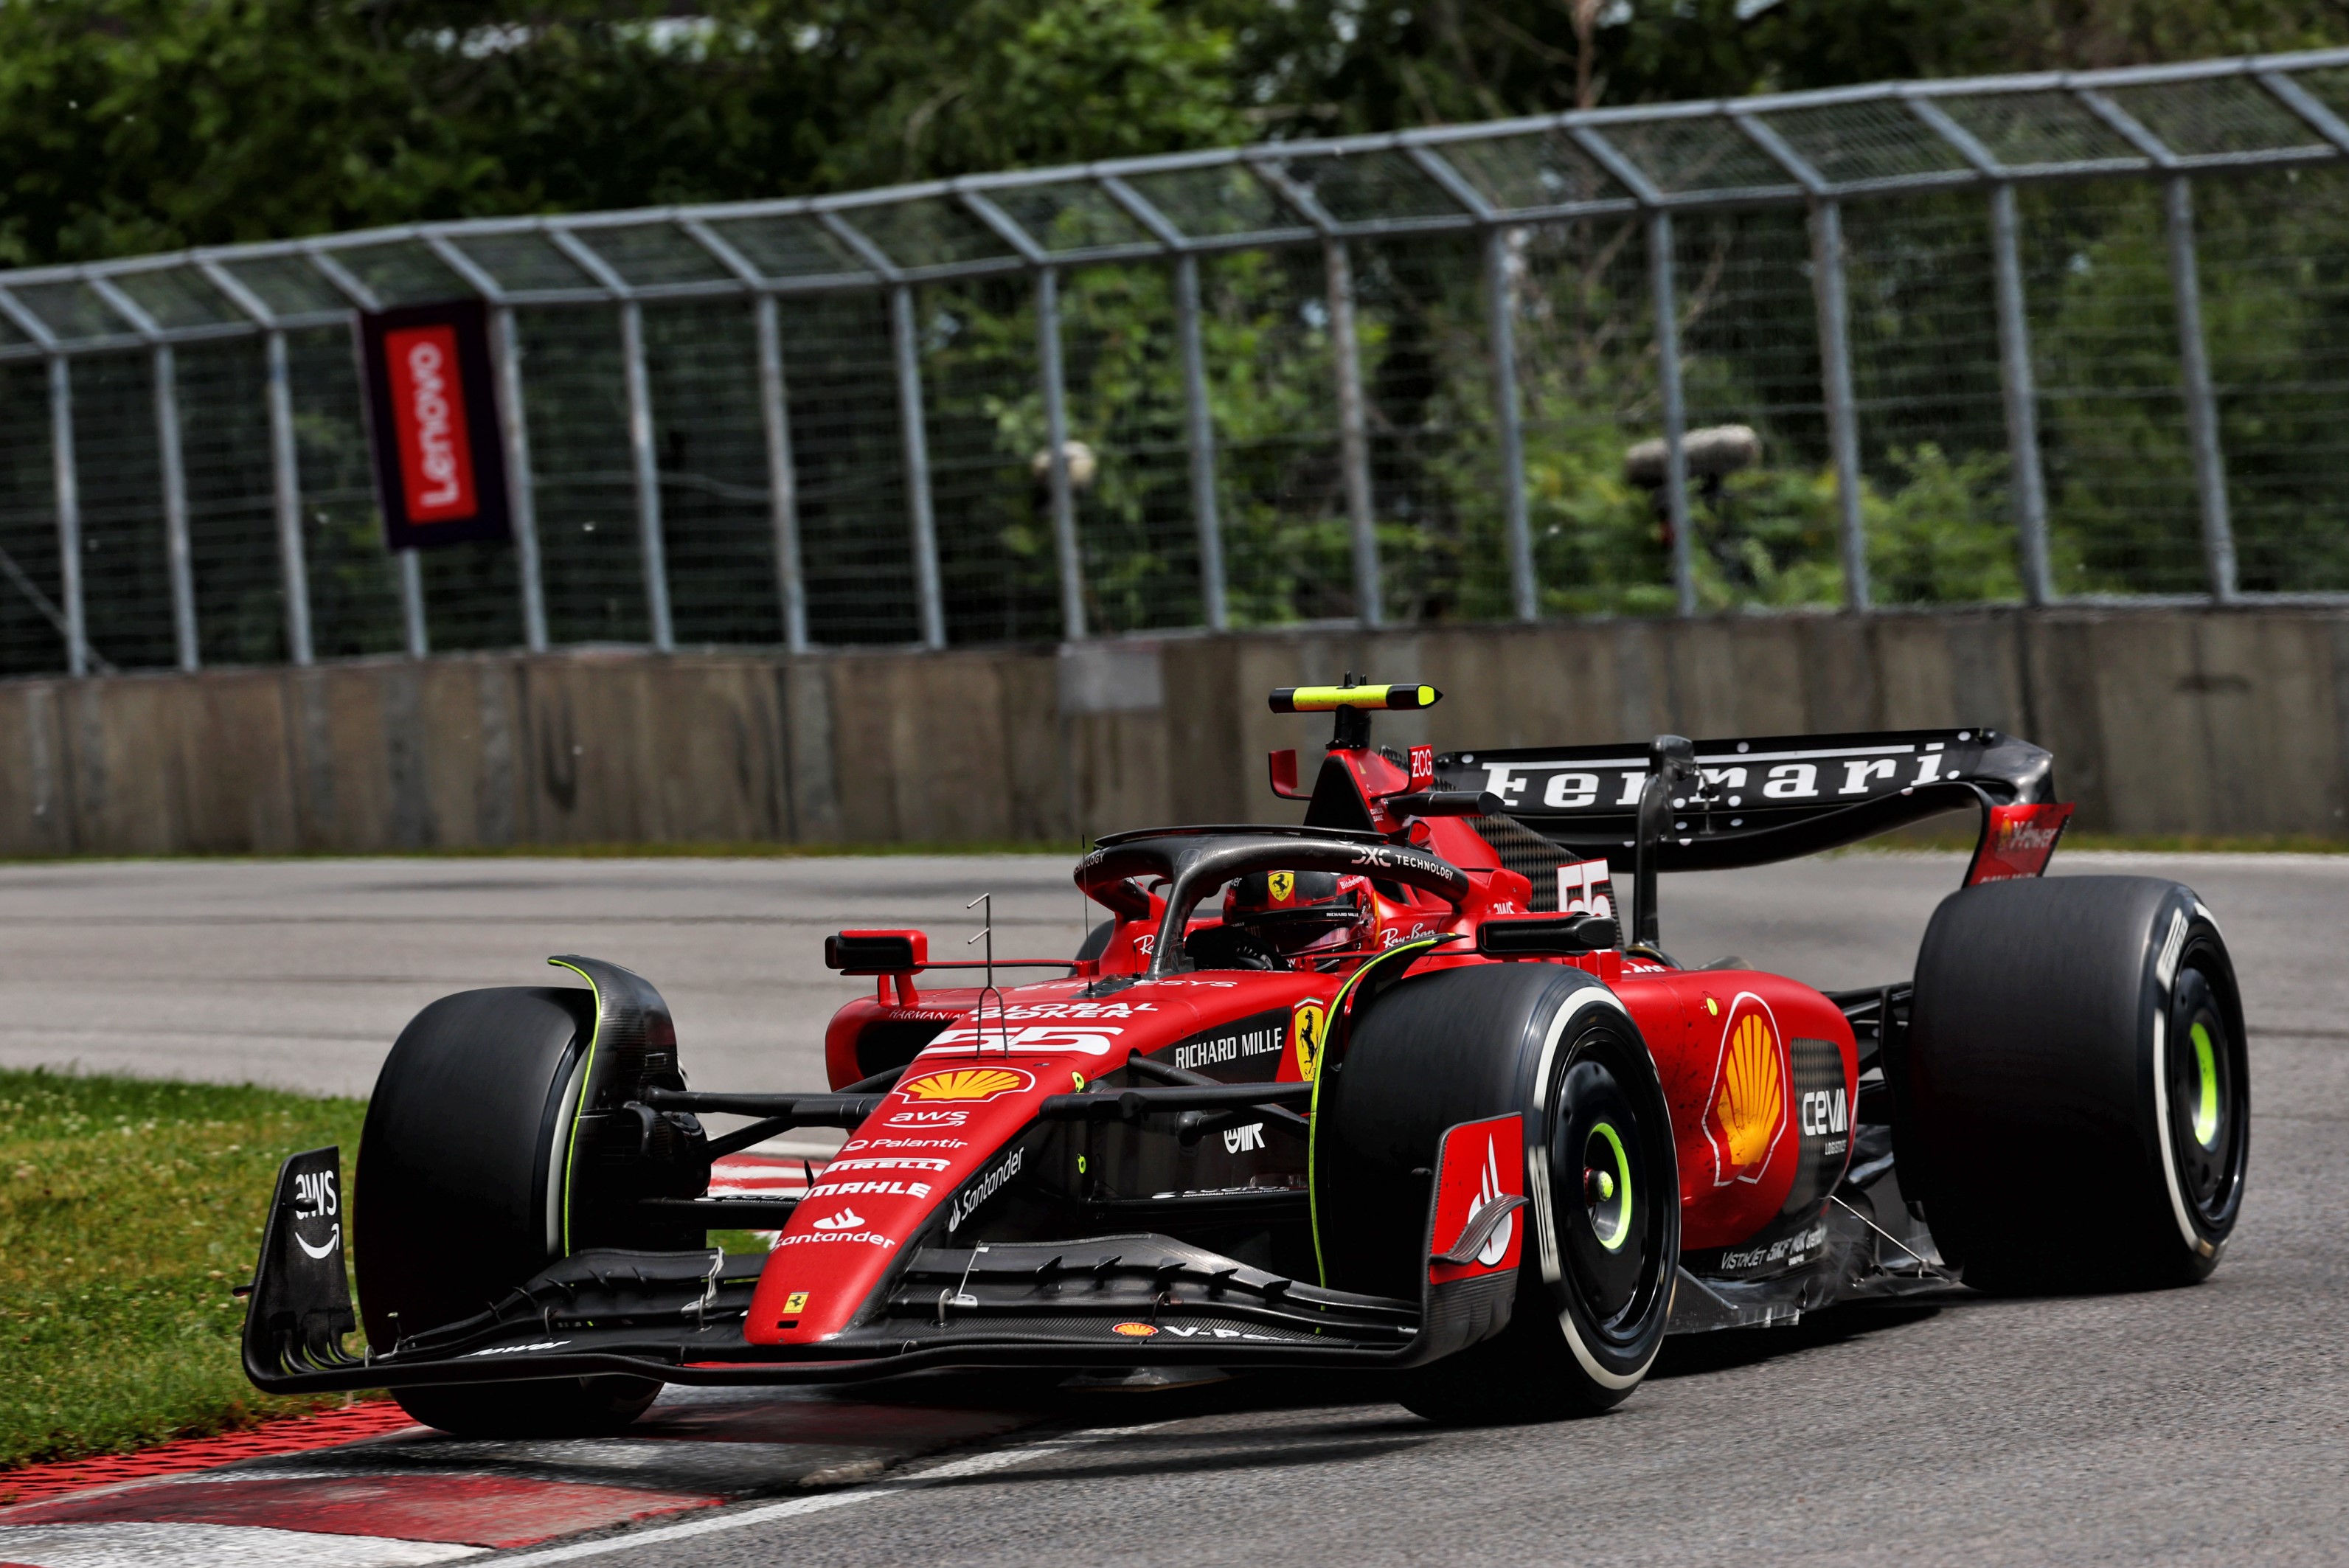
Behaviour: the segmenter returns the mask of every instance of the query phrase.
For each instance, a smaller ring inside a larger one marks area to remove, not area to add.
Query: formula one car
[[[2242,1006],[2220,929],[2189,888],[2136,877],[2039,879],[2066,818],[2044,750],[1983,729],[1446,753],[1373,749],[1370,713],[1434,703],[1433,688],[1349,680],[1274,693],[1276,711],[1333,713],[1336,731],[1309,791],[1291,751],[1271,757],[1274,793],[1307,803],[1302,826],[1181,826],[1113,834],[1078,863],[1076,882],[1107,915],[1071,961],[934,962],[919,930],[844,930],[825,943],[832,968],[875,981],[827,1030],[828,1093],[688,1090],[669,1012],[645,980],[590,958],[553,959],[586,985],[464,992],[426,1007],[392,1047],[367,1109],[353,1241],[367,1350],[355,1355],[335,1148],[288,1159],[270,1212],[243,1337],[248,1376],[270,1391],[388,1386],[420,1421],[462,1434],[589,1433],[625,1425],[663,1384],[844,1382],[940,1366],[1029,1366],[1164,1381],[1179,1368],[1353,1368],[1386,1375],[1398,1400],[1433,1419],[1538,1418],[1606,1409],[1642,1380],[1667,1334],[1786,1322],[1833,1303],[1957,1288],[2020,1292],[2185,1283],[2209,1272],[2240,1211],[2250,1127]],[[1933,915],[1912,979],[1834,993],[1732,961],[1686,968],[1660,944],[1659,872],[1758,865],[1842,844],[1956,806],[1980,806],[1984,827],[1965,883]],[[797,1127],[851,1134],[802,1199],[709,1196],[711,1160]],[[774,1231],[765,1256],[711,1248],[712,1231]],[[702,1116],[751,1118],[713,1137]]]

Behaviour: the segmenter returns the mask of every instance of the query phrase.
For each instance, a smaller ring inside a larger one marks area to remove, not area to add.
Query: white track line
[[[494,1568],[530,1568],[745,1528],[918,1490],[936,1482],[988,1473],[1024,1462],[1152,1430],[1169,1423],[1159,1422],[1130,1427],[1091,1429],[967,1457],[896,1480],[761,1506],[680,1523],[652,1528],[551,1549],[499,1558]]]

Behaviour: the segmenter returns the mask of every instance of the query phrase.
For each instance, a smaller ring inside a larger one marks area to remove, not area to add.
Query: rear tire
[[[1654,1064],[1633,1023],[1608,989],[1580,971],[1540,963],[1449,969],[1401,981],[1355,1022],[1342,1060],[1328,1072],[1317,1116],[1315,1192],[1330,1285],[1417,1300],[1427,1262],[1422,1253],[1433,1159],[1444,1132],[1459,1123],[1514,1113],[1525,1116],[1532,1231],[1526,1239],[1510,1323],[1499,1334],[1404,1376],[1399,1399],[1416,1414],[1444,1423],[1547,1420],[1600,1412],[1626,1399],[1651,1366],[1667,1326],[1680,1247],[1679,1181],[1669,1114]]]
[[[2209,1274],[2240,1212],[2250,1143],[2248,1066],[2239,992],[2223,938],[2191,890],[2172,882],[2138,877],[2064,877],[1990,883],[1952,895],[1938,909],[1920,950],[1908,1050],[1896,1078],[1899,1158],[1942,1253],[1975,1287],[2004,1294],[2189,1283]]]
[[[380,1071],[361,1135],[353,1251],[364,1324],[376,1346],[481,1313],[564,1252],[566,1165],[595,1012],[591,992],[561,988],[498,988],[458,993],[430,1003],[403,1031]],[[426,1425],[467,1437],[582,1436],[617,1430],[640,1414],[660,1389],[653,1380],[616,1376],[396,1390],[401,1407]]]

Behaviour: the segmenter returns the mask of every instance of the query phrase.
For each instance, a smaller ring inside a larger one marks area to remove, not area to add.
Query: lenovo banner
[[[378,488],[386,524],[386,546],[396,551],[507,536],[510,531],[505,471],[483,306],[470,301],[398,309],[362,317],[361,331]]]

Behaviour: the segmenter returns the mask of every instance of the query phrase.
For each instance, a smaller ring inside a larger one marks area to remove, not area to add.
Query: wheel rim
[[[1633,1171],[1621,1137],[1610,1122],[1597,1122],[1585,1150],[1585,1188],[1594,1236],[1602,1249],[1610,1252],[1619,1251],[1629,1238],[1635,1212]]]
[[[2210,987],[2198,969],[2182,969],[2174,992],[2168,1068],[2171,1143],[2183,1197],[2207,1227],[2223,1228],[2235,1201],[2244,1125],[2236,1045]]]
[[[1617,1061],[1618,1042],[1600,1034],[1586,1041],[1561,1074],[1550,1142],[1551,1185],[1563,1282],[1592,1331],[1604,1342],[1628,1346],[1647,1333],[1664,1275],[1657,1183],[1652,1179],[1651,1116],[1643,1115],[1628,1063]]]

